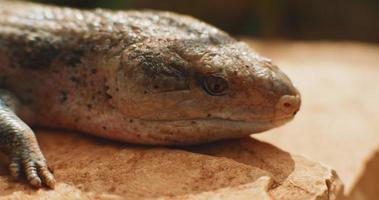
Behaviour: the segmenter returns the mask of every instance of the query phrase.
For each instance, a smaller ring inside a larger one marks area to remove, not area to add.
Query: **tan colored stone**
[[[376,199],[379,195],[378,185],[379,169],[378,161],[379,139],[379,46],[359,43],[335,42],[251,42],[257,51],[273,59],[291,78],[302,94],[303,106],[293,122],[285,126],[253,137],[258,138],[276,145],[293,153],[304,155],[328,165],[337,170],[346,187],[346,194],[352,198],[361,199]]]
[[[76,134],[64,133],[39,133],[38,136],[43,150],[52,167],[58,182],[55,190],[32,190],[27,185],[14,182],[7,174],[4,158],[0,166],[0,199],[140,199],[144,198],[179,199],[321,199],[334,199],[342,190],[342,185],[334,171],[317,163],[298,156],[294,156],[269,144],[250,138],[215,143],[182,149],[152,147],[122,144]]]
[[[315,162],[307,160],[300,156],[292,155],[287,153],[283,154],[281,151],[273,150],[273,146],[254,140],[237,140],[205,145],[203,149],[201,148],[195,149],[199,152],[216,156],[226,157],[245,164],[265,170],[274,181],[273,186],[268,192],[275,199],[279,199],[283,200],[287,199],[291,200],[298,199],[336,199],[337,197],[341,197],[342,188],[342,184],[338,178],[334,170],[324,170],[329,169]],[[324,180],[320,180],[320,177],[324,177]]]
[[[355,186],[351,191],[349,194],[349,200],[364,200],[368,199],[370,200],[374,200],[378,199],[379,194],[378,190],[379,186],[379,181],[378,183],[379,177],[379,151],[372,156],[368,158],[370,158],[368,162],[367,162],[362,174],[361,174],[356,182]]]
[[[249,200],[253,198],[261,200],[268,200],[272,199],[269,193],[267,192],[272,185],[272,179],[267,176],[263,176],[254,182],[234,187],[227,187],[216,190],[197,194],[193,194],[175,197],[170,199],[178,200],[182,199],[195,200],[199,200],[220,199],[229,199],[231,200],[236,199]],[[161,198],[164,199],[166,198]]]

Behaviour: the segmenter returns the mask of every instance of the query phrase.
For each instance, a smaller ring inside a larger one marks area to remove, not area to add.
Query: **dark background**
[[[100,7],[114,9],[139,9],[144,8],[166,10],[192,15],[214,25],[235,35],[245,35],[268,39],[279,38],[323,40],[355,40],[371,42],[379,42],[379,0],[33,0],[46,3],[84,8],[91,8]]]

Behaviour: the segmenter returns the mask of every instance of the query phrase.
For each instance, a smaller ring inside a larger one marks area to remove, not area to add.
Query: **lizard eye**
[[[228,90],[228,85],[227,81],[223,78],[218,76],[211,75],[206,77],[205,78],[203,82],[203,86],[206,92],[211,95],[216,96],[218,96],[225,95],[227,90]]]

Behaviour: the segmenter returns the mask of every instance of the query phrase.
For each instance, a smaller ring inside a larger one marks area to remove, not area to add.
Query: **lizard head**
[[[150,39],[140,43],[133,44],[123,52],[121,66],[117,72],[116,78],[113,90],[113,104],[127,116],[133,118],[134,130],[145,133],[153,139],[145,143],[184,143],[188,144],[209,141],[218,139],[238,137],[271,129],[291,120],[300,108],[300,95],[287,76],[268,59],[260,56],[242,42],[238,42],[222,32],[218,31],[203,38],[187,39]]]

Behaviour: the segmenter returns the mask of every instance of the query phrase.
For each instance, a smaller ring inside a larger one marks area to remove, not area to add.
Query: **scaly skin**
[[[167,12],[142,11],[114,12],[103,10],[86,11],[27,3],[4,1],[0,0],[0,86],[5,94],[16,96],[20,103],[12,109],[9,105],[13,98],[6,103],[1,104],[0,123],[6,124],[5,128],[0,126],[0,145],[7,146],[13,160],[21,160],[23,164],[11,164],[25,173],[31,185],[40,186],[39,181],[51,187],[54,181],[47,169],[47,165],[30,128],[19,119],[16,114],[29,125],[46,127],[70,129],[121,141],[144,144],[179,145],[195,144],[222,139],[240,137],[274,128],[292,119],[300,106],[300,95],[286,76],[269,60],[258,55],[245,44],[237,41],[225,33],[209,25],[190,17]],[[15,131],[5,131],[10,128]],[[30,167],[30,161],[35,164]]]

